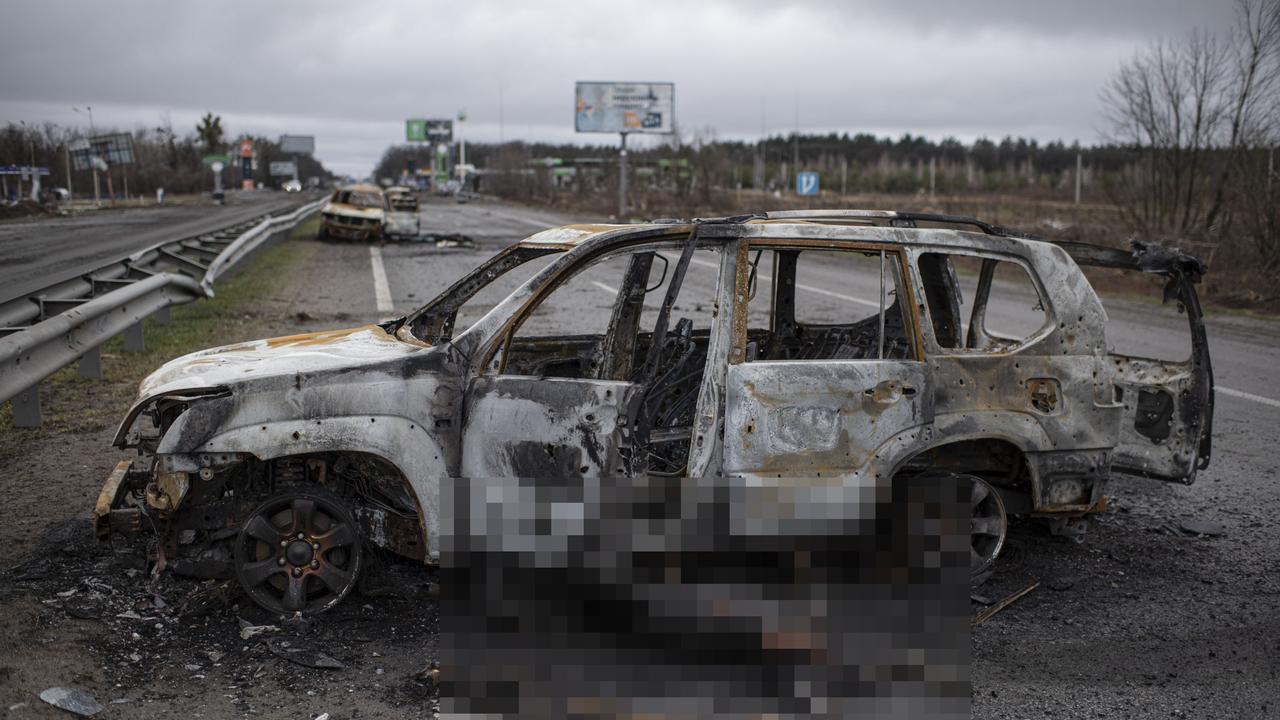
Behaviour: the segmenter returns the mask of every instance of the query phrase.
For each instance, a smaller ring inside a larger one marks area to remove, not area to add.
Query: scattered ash
[[[334,608],[312,617],[289,619],[274,616],[252,603],[233,580],[195,580],[164,573],[154,578],[145,567],[137,548],[98,543],[87,520],[77,520],[51,526],[28,557],[0,574],[0,606],[25,595],[46,607],[36,622],[53,626],[72,620],[95,623],[99,630],[83,632],[84,643],[111,680],[136,702],[172,701],[187,694],[181,688],[190,683],[208,683],[246,712],[271,710],[257,705],[264,686],[306,694],[373,692],[392,706],[425,710],[428,717],[438,710],[438,693],[431,673],[422,672],[437,662],[438,588],[434,568],[400,560],[379,551],[368,551],[359,586]],[[313,668],[297,662],[317,656],[334,660]]]

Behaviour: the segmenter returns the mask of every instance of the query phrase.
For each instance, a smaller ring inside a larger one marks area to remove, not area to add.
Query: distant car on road
[[[386,217],[385,234],[390,237],[417,237],[420,231],[420,207],[418,197],[413,189],[405,186],[394,186],[386,189],[385,194],[387,198],[389,207]]]
[[[381,188],[371,184],[360,183],[342,186],[336,190],[322,210],[318,239],[325,240],[331,239],[369,241],[383,240],[388,207],[386,197]]]
[[[301,192],[302,188],[302,183],[296,179],[292,179],[285,182],[282,187],[284,191],[292,193],[297,192]]]

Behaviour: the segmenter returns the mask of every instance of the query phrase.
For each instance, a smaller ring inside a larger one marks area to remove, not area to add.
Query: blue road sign
[[[817,172],[799,172],[796,176],[796,194],[803,196],[816,196],[819,192],[819,176]]]

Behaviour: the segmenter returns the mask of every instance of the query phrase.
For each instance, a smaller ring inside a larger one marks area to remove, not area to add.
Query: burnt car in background
[[[95,511],[99,536],[142,533],[151,559],[180,574],[237,578],[255,601],[276,613],[313,612],[332,606],[351,589],[368,545],[430,563],[440,556],[442,482],[452,478],[543,478],[582,485],[647,477],[706,479],[723,486],[736,532],[804,534],[864,516],[902,474],[924,472],[971,490],[971,570],[981,572],[1000,554],[1010,514],[1039,516],[1064,529],[1105,506],[1105,488],[1133,475],[1190,483],[1209,460],[1214,380],[1195,286],[1204,267],[1178,251],[1139,245],[1128,251],[1040,240],[967,218],[877,211],[795,211],[691,222],[570,226],[542,231],[502,251],[417,311],[390,323],[213,348],[173,360],[147,378],[115,437],[116,447],[137,451],[110,474]],[[1110,353],[1104,335],[1105,312],[1081,264],[1154,274],[1186,313],[1194,349],[1186,362],[1162,362]],[[580,503],[578,518],[598,512]]]
[[[321,220],[317,237],[321,240],[381,241],[384,237],[386,217],[389,207],[383,190],[376,185],[360,183],[342,186],[335,190],[321,211]]]
[[[406,186],[392,186],[385,190],[388,206],[385,225],[385,234],[392,238],[416,238],[420,233],[420,204],[415,190]]]

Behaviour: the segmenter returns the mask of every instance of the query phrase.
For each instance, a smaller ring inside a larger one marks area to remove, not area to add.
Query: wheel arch
[[[438,559],[440,531],[440,481],[447,476],[451,456],[441,442],[417,422],[402,417],[361,415],[350,417],[332,417],[314,420],[284,420],[221,430],[187,452],[179,452],[169,443],[171,434],[166,434],[157,450],[158,457],[178,470],[177,465],[205,466],[213,463],[215,456],[249,454],[261,462],[269,463],[284,459],[343,455],[375,458],[394,471],[416,504],[425,558]]]

